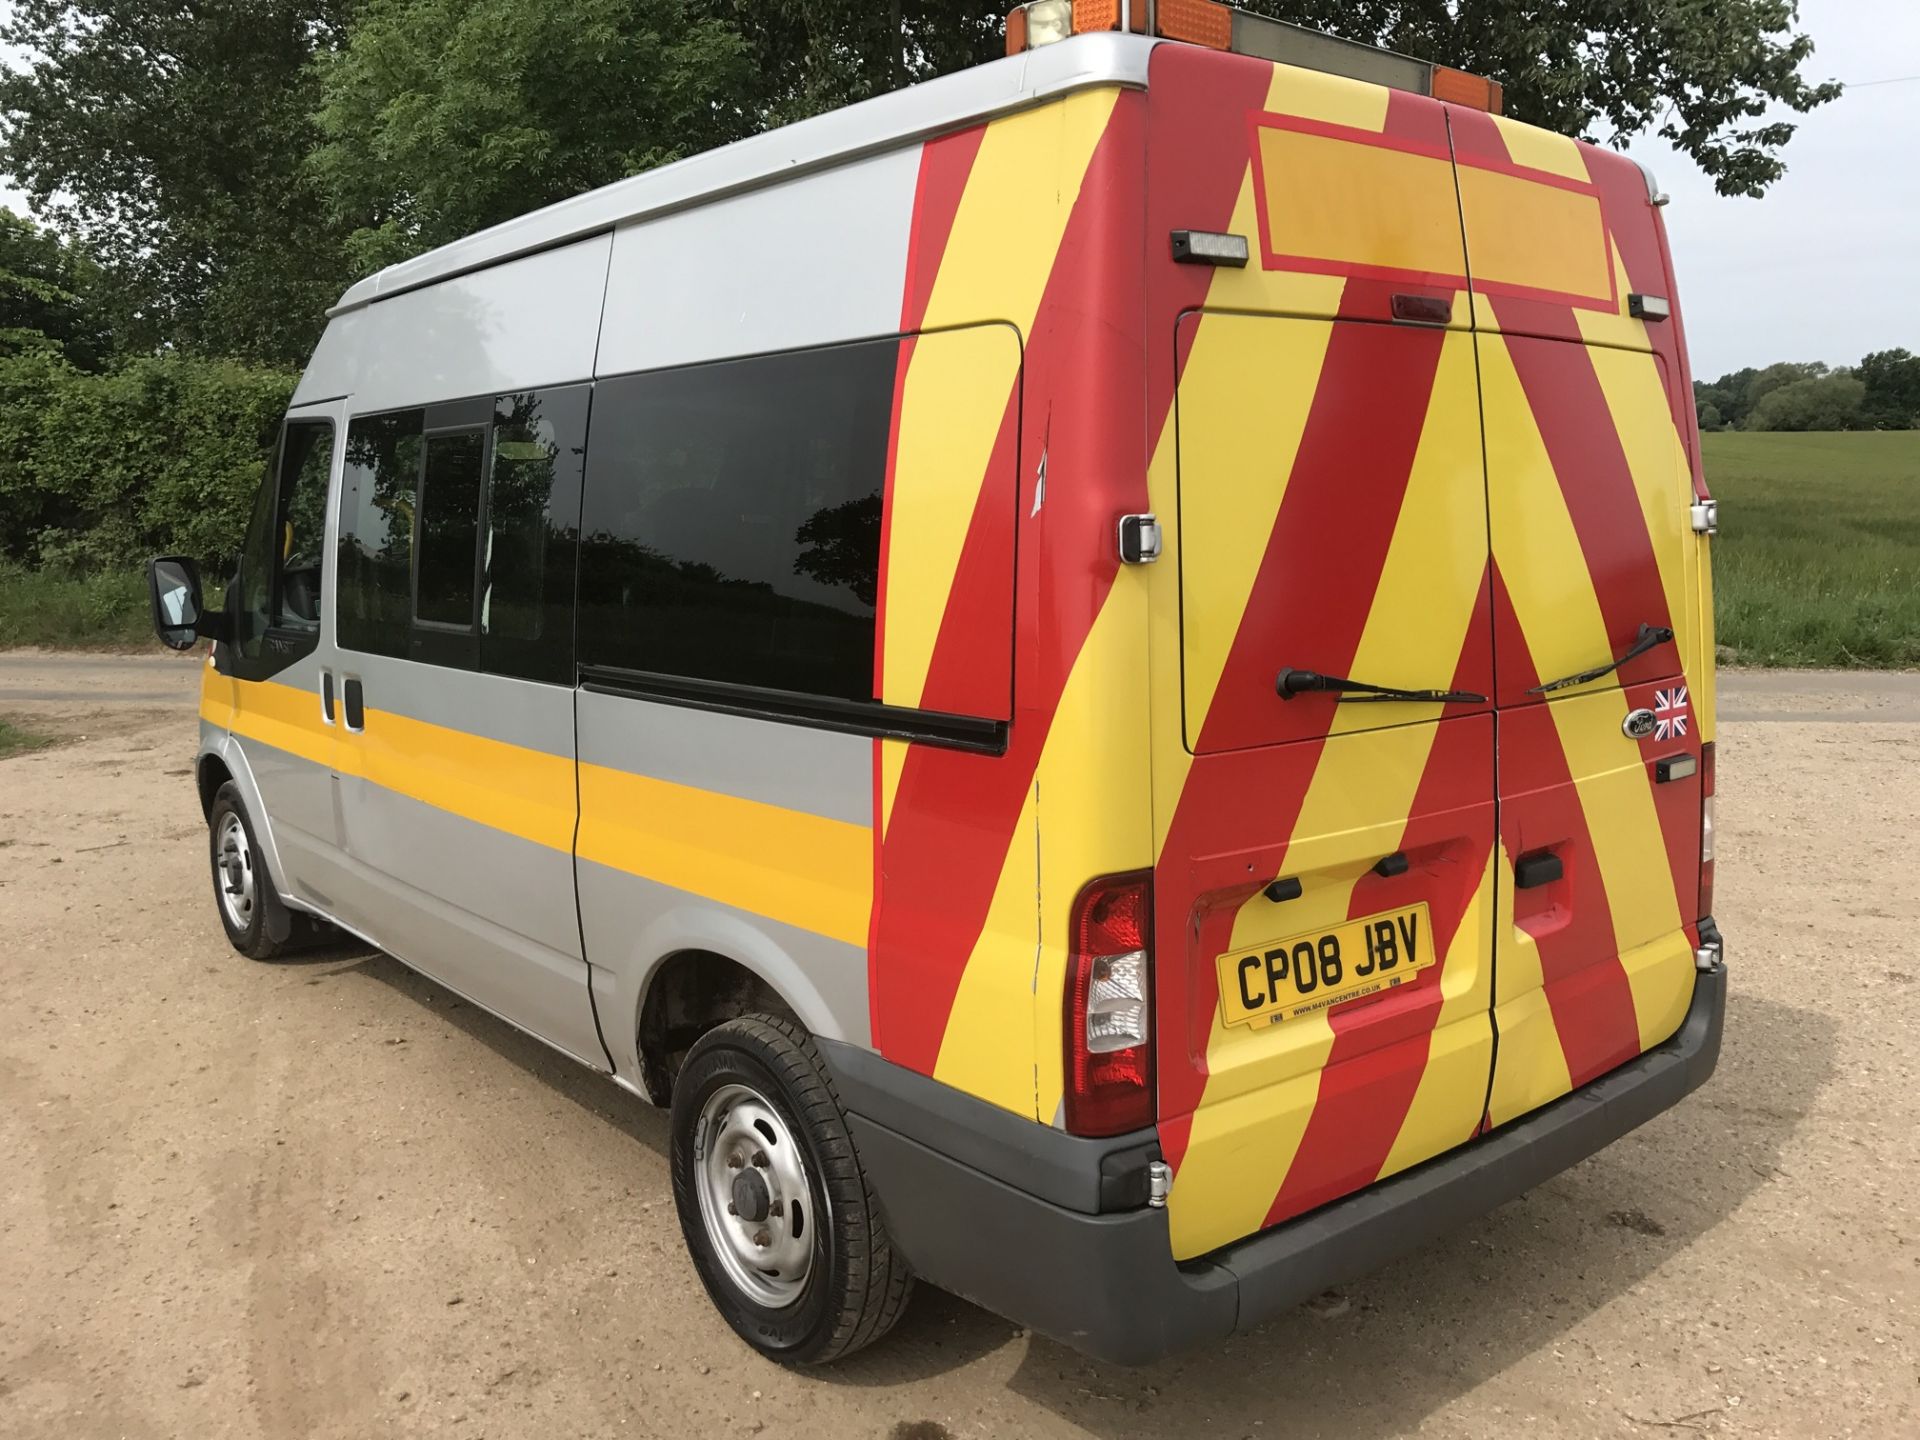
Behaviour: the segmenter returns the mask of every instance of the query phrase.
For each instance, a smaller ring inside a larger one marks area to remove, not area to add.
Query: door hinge
[[[1717,500],[1709,499],[1693,503],[1690,508],[1691,529],[1696,533],[1710,535],[1717,533]]]
[[[1151,563],[1157,560],[1162,552],[1162,530],[1156,516],[1152,513],[1123,515],[1118,522],[1118,549],[1121,562],[1128,565]]]
[[[1173,1168],[1163,1160],[1156,1160],[1149,1163],[1149,1207],[1162,1207],[1166,1205],[1173,1181]]]

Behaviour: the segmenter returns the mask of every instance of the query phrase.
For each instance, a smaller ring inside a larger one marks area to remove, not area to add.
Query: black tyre
[[[290,948],[289,939],[277,941],[270,934],[269,911],[280,903],[237,786],[229,780],[217,790],[209,814],[210,859],[216,909],[233,948],[256,960],[273,960]]]
[[[674,1194],[684,1236],[709,1295],[729,1324],[755,1349],[783,1363],[813,1364],[839,1359],[879,1339],[898,1321],[910,1295],[912,1276],[893,1250],[827,1073],[804,1029],[789,1019],[755,1014],[713,1028],[694,1045],[675,1083],[672,1106],[672,1170]]]

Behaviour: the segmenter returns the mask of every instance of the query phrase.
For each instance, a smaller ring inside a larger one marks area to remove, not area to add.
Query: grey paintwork
[[[870,1045],[867,954],[859,947],[594,862],[576,862],[581,929],[602,1001],[602,1031],[618,1072],[637,1079],[635,1048],[640,1007],[659,964],[677,952],[699,949],[722,955],[754,971],[785,999],[811,1031],[859,1045]],[[581,690],[576,700],[579,761],[865,826],[872,824],[872,741],[864,737]]]
[[[1150,54],[1159,41],[1134,35],[1090,34],[952,74],[758,135],[548,206],[381,271],[351,286],[333,312],[335,316],[376,300],[632,222],[701,205],[890,150],[1076,91],[1106,84],[1145,88]],[[701,289],[686,264],[675,267],[666,283]],[[767,245],[780,244],[780,234],[765,235]],[[713,276],[713,283],[724,285],[730,277]]]
[[[907,251],[919,164],[919,148],[908,147],[831,171],[622,228],[614,236],[597,373],[606,375],[888,334],[898,330]]]
[[[746,717],[583,692],[578,701],[578,740],[580,759],[688,786],[864,826],[872,824],[872,741],[865,737]]]
[[[648,988],[660,966],[676,954],[692,950],[722,955],[758,975],[783,998],[810,1032],[870,1049],[866,951],[855,946],[584,859],[577,867],[583,933],[594,962],[595,992],[608,1048],[620,1076],[638,1082],[637,1026]]]
[[[360,318],[335,317],[295,393],[296,404],[318,397],[352,394],[355,414],[583,380],[592,374],[611,238],[603,235],[386,300]]]
[[[396,266],[353,287],[336,310],[296,393],[296,404],[336,420],[324,577],[325,615],[319,648],[276,678],[318,697],[321,674],[362,679],[369,729],[396,714],[543,753],[582,760],[863,826],[872,825],[872,745],[862,737],[611,697],[337,650],[333,625],[343,433],[350,416],[578,381],[594,376],[890,333],[897,329],[921,141],[1089,86],[1145,86],[1153,41],[1109,34],[1083,37],[806,121],[576,198]],[[353,774],[343,706],[328,736],[342,763],[324,766],[208,727],[204,746],[223,756],[241,783],[269,862],[290,902],[326,915],[577,1058],[596,1064],[607,1052],[622,1083],[638,1084],[637,1022],[649,984],[666,958],[689,949],[719,952],[757,972],[817,1034],[870,1047],[866,950],[611,868],[432,806]]]

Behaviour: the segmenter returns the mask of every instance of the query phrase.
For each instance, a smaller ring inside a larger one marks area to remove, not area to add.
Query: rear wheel
[[[769,1357],[788,1363],[822,1363],[852,1353],[886,1334],[905,1308],[912,1277],[891,1246],[824,1067],[804,1030],[790,1019],[752,1015],[716,1027],[694,1044],[675,1084],[672,1111],[674,1192],[683,1232],[703,1282],[718,1309],[742,1338]]]
[[[209,814],[210,854],[214,895],[224,930],[235,949],[255,960],[274,959],[291,947],[288,941],[275,941],[269,931],[269,908],[280,904],[236,785],[229,780],[217,790]]]

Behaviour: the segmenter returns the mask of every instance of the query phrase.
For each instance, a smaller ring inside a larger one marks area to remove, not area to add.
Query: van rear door
[[[1483,465],[1461,230],[1442,106],[1334,77],[1176,45],[1156,50],[1150,87],[1149,224],[1156,245],[1168,229],[1215,229],[1256,237],[1257,259],[1244,269],[1151,266],[1150,354],[1173,361],[1174,414],[1155,451],[1149,482],[1174,563],[1156,565],[1152,662],[1156,823],[1161,839],[1155,878],[1156,1064],[1162,1151],[1177,1170],[1168,1206],[1176,1257],[1206,1252],[1467,1140],[1481,1122],[1492,1055],[1493,676]],[[1281,669],[1464,697],[1450,702],[1309,689],[1285,699],[1275,688]],[[1423,323],[1394,323],[1394,297],[1414,297]]]
[[[1698,545],[1688,522],[1694,478],[1678,398],[1687,388],[1674,332],[1630,315],[1630,293],[1671,300],[1655,212],[1641,171],[1623,158],[1475,111],[1450,110],[1473,287],[1493,557],[1500,825],[1495,1027],[1499,1040],[1488,1117],[1495,1126],[1583,1084],[1666,1038],[1680,1025],[1693,990],[1693,914],[1699,876],[1700,732],[1688,679],[1700,662],[1700,592],[1689,580]]]

